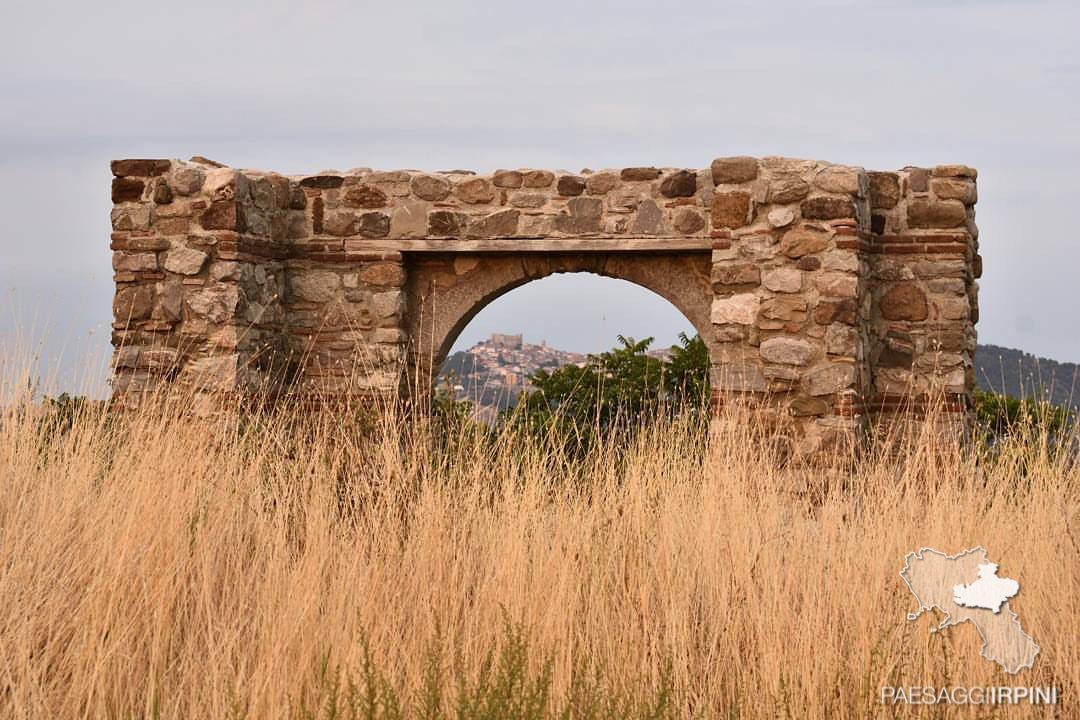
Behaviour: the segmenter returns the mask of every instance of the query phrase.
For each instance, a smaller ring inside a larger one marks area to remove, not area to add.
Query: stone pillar
[[[316,403],[369,402],[396,394],[401,378],[401,361],[405,338],[402,326],[405,273],[402,253],[378,246],[379,240],[389,235],[393,213],[389,207],[393,198],[408,192],[408,177],[400,173],[370,173],[362,178],[354,175],[323,174],[296,179],[288,226],[293,251],[287,265],[289,281],[286,298],[287,346],[297,368],[294,389]]]
[[[978,315],[976,278],[982,273],[973,208],[977,198],[975,169],[957,165],[943,165],[930,169],[909,167],[895,172],[870,174],[873,213],[871,246],[872,320],[870,331],[873,373],[872,411],[886,427],[899,412],[908,417],[924,413],[931,402],[961,425],[973,408],[975,327]]]
[[[747,398],[775,422],[791,430],[796,455],[808,455],[837,442],[855,443],[861,430],[862,407],[869,381],[865,336],[867,316],[864,254],[858,240],[869,228],[868,181],[863,169],[781,158],[728,157],[713,161],[712,178],[715,188],[710,216],[713,245],[713,298],[712,321],[720,348],[713,360],[713,385],[716,404]]]
[[[288,203],[289,183],[284,177],[270,174],[246,174],[210,163],[161,160],[121,160],[113,163],[112,249],[115,285],[113,339],[115,350],[114,397],[126,404],[136,403],[140,393],[159,387],[164,379],[200,391],[252,395],[276,386],[281,373],[283,306],[285,231],[282,212]]]

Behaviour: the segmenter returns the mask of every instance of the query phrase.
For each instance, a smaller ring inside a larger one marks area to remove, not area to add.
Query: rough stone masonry
[[[961,424],[971,415],[979,259],[974,211],[976,170],[958,164],[885,172],[790,158],[723,157],[703,169],[637,167],[598,171],[499,170],[493,173],[350,170],[298,176],[234,169],[197,157],[190,161],[133,159],[112,162],[115,398],[129,404],[154,387],[272,398],[288,392],[319,403],[408,396],[423,388],[465,325],[483,306],[512,288],[552,273],[585,271],[636,282],[669,300],[690,319],[710,348],[715,404],[745,399],[790,429],[804,454],[859,435],[875,418],[917,416],[935,401]]]

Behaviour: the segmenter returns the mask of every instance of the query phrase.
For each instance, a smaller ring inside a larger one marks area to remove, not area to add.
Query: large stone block
[[[590,175],[586,179],[586,192],[593,195],[600,195],[608,193],[617,187],[620,181],[619,176],[614,173],[608,172],[603,172]]]
[[[800,323],[806,320],[808,304],[804,297],[796,295],[782,295],[765,300],[761,306],[761,317],[768,320],[779,321],[781,328],[784,324],[792,322]]]
[[[458,183],[455,188],[455,192],[458,198],[466,203],[473,204],[479,204],[490,203],[495,197],[495,188],[489,180],[482,178],[472,178]]]
[[[398,290],[381,292],[372,295],[372,308],[376,315],[381,318],[386,318],[400,314],[403,308],[403,294]]]
[[[808,199],[802,202],[800,207],[804,219],[821,220],[855,218],[855,205],[850,199],[831,197],[817,197]]]
[[[385,207],[389,200],[387,194],[382,190],[372,185],[360,184],[348,188],[345,192],[342,201],[345,206],[353,208],[373,209]]]
[[[372,238],[378,238],[385,237],[390,233],[391,221],[390,216],[382,212],[369,212],[367,213],[362,213],[359,218],[358,229],[359,234],[365,237]]]
[[[834,298],[856,298],[858,294],[858,277],[853,274],[831,272],[820,275],[817,279],[817,289],[822,296]]]
[[[120,272],[133,272],[154,271],[158,269],[158,263],[156,254],[152,253],[139,253],[115,252],[113,255],[112,265],[114,270]]]
[[[341,278],[338,273],[327,270],[294,270],[289,277],[289,285],[292,296],[301,301],[317,303],[324,303],[334,299],[341,284]]]
[[[523,187],[528,188],[535,188],[537,189],[550,187],[555,180],[555,176],[553,172],[542,170],[531,170],[523,173]]]
[[[559,232],[570,234],[580,234],[595,233],[601,231],[601,220],[603,212],[602,199],[589,197],[572,198],[567,204],[569,214],[561,214],[554,219],[555,229]]]
[[[831,166],[822,170],[814,179],[814,185],[824,191],[834,193],[842,193],[857,195],[860,191],[859,171],[855,168],[840,166]]]
[[[900,199],[900,187],[898,174],[890,172],[872,172],[868,174],[870,188],[871,208],[890,209],[896,207]]]
[[[344,182],[344,178],[336,175],[318,175],[303,178],[300,182],[301,187],[324,190],[340,188]]]
[[[214,324],[224,323],[235,318],[241,302],[239,288],[235,285],[220,283],[199,289],[189,294],[186,299],[187,307],[193,315]]]
[[[788,207],[780,207],[772,210],[768,213],[767,218],[769,225],[774,228],[782,228],[791,225],[795,218],[794,211]]]
[[[458,235],[462,232],[468,221],[468,216],[462,213],[444,210],[437,210],[430,213],[428,217],[429,227],[430,234],[437,236],[454,236]]]
[[[359,218],[354,212],[348,211],[333,211],[325,213],[323,217],[322,230],[327,234],[340,237],[354,235],[357,233]]]
[[[729,324],[752,325],[756,320],[760,304],[760,298],[754,293],[744,293],[726,297],[718,297],[713,300],[711,310],[711,323],[716,324]]]
[[[653,180],[659,177],[661,172],[658,168],[652,167],[635,167],[623,169],[620,174],[620,178],[624,181],[646,181]]]
[[[971,312],[971,308],[966,294],[959,297],[943,297],[935,299],[934,304],[937,309],[937,314],[940,319],[947,320],[963,320],[968,318]]]
[[[824,300],[817,305],[814,311],[814,321],[821,325],[827,325],[836,322],[853,325],[857,322],[857,306],[853,298],[844,300]]]
[[[145,182],[141,179],[122,177],[118,177],[113,180],[112,187],[112,203],[135,202],[141,200],[143,192],[145,188]]]
[[[428,204],[424,202],[408,200],[404,200],[393,209],[390,222],[390,234],[396,237],[421,237],[425,235],[428,228]]]
[[[766,378],[761,367],[756,364],[744,362],[733,362],[719,366],[714,372],[716,379],[714,385],[717,390],[728,392],[743,393],[754,392],[752,393],[764,392],[767,388]]]
[[[243,182],[240,173],[233,169],[222,167],[208,171],[204,182],[203,191],[212,201],[233,200],[237,198],[238,188]]]
[[[854,252],[847,250],[832,250],[824,253],[822,260],[822,267],[827,271],[837,271],[851,273],[856,273],[860,271],[859,258]]]
[[[927,319],[929,312],[927,298],[924,292],[913,283],[901,283],[892,286],[883,294],[879,302],[879,309],[883,318],[888,320],[923,321]]]
[[[834,394],[847,389],[853,385],[855,380],[855,370],[853,365],[848,363],[832,363],[828,365],[810,370],[805,377],[807,390],[811,396],[821,396]]]
[[[796,228],[786,232],[781,239],[780,250],[784,255],[793,258],[797,258],[822,251],[830,244],[831,239],[829,234],[821,231],[800,228]]]
[[[751,205],[751,197],[749,193],[740,191],[714,193],[711,212],[713,228],[738,228],[748,223]]]
[[[781,204],[797,202],[809,195],[810,187],[808,182],[800,176],[786,175],[779,175],[772,180],[768,188],[767,197],[768,202]]]
[[[763,285],[768,289],[775,292],[790,293],[799,292],[802,288],[802,272],[796,268],[792,267],[781,267],[769,271],[764,274],[762,281]]]
[[[760,267],[753,263],[736,263],[732,264],[713,264],[711,278],[713,283],[720,285],[738,285],[749,284],[756,285],[760,283],[761,275]]]
[[[564,196],[577,196],[582,194],[585,190],[586,185],[584,180],[581,176],[567,175],[563,175],[558,178],[557,187],[558,194]]]
[[[654,200],[643,200],[638,206],[630,231],[634,234],[641,235],[655,235],[661,233],[663,229],[663,213]]]
[[[535,192],[522,191],[510,194],[509,198],[509,202],[513,207],[534,209],[544,207],[547,203],[549,199],[546,195]]]
[[[130,176],[141,177],[149,177],[158,176],[168,172],[171,166],[171,161],[164,159],[125,159],[112,161],[111,166],[112,173],[118,177],[126,177]]]
[[[200,216],[200,223],[205,230],[228,230],[242,232],[246,229],[247,225],[243,208],[240,204],[232,200],[222,200],[213,202],[207,210]]]
[[[472,237],[482,238],[514,235],[517,231],[520,213],[517,209],[508,209],[495,212],[473,221],[468,225],[467,236]]]
[[[705,230],[706,222],[704,215],[700,211],[695,208],[682,208],[676,214],[674,220],[674,227],[677,232],[684,235],[692,235]]]
[[[816,353],[815,347],[809,342],[800,338],[774,337],[761,342],[760,352],[763,359],[768,362],[790,365],[802,366],[808,364]]]
[[[522,187],[523,181],[522,173],[518,171],[502,170],[498,170],[493,174],[492,181],[496,187],[514,189]]]
[[[973,180],[977,178],[977,169],[968,166],[957,164],[936,165],[931,171],[932,177],[954,177],[969,178]]]
[[[378,263],[364,267],[358,274],[358,280],[366,284],[384,286],[402,286],[405,281],[405,274],[404,267],[399,263]]]
[[[681,170],[665,177],[660,186],[660,193],[668,198],[689,197],[695,195],[697,188],[697,176],[696,172],[685,170]]]
[[[149,317],[153,307],[154,294],[151,287],[144,285],[120,287],[114,295],[113,308],[113,314],[116,320],[122,322],[141,320]]]
[[[837,355],[855,358],[857,352],[859,335],[857,329],[849,325],[841,323],[833,323],[826,329],[825,340],[826,352],[831,355]]]
[[[413,194],[424,200],[433,201],[439,201],[443,200],[449,196],[452,190],[452,185],[448,179],[441,177],[426,175],[416,175],[412,177],[410,185]]]
[[[714,185],[727,184],[737,184],[751,181],[757,178],[759,171],[759,164],[757,158],[742,156],[719,158],[712,161],[711,170]]]
[[[932,201],[923,199],[915,199],[908,203],[907,217],[909,227],[916,228],[953,228],[963,226],[967,219],[966,209],[963,203],[957,200]]]
[[[197,167],[189,166],[182,166],[175,169],[169,180],[170,185],[175,193],[181,196],[192,196],[199,192],[202,188],[205,178],[205,174],[203,170]]]
[[[143,205],[136,206],[125,206],[114,208],[111,212],[111,222],[114,230],[123,231],[149,230],[151,223],[151,210],[149,206]]]
[[[207,253],[201,251],[194,248],[178,247],[166,253],[163,265],[166,271],[182,275],[196,275],[201,271],[208,257]]]

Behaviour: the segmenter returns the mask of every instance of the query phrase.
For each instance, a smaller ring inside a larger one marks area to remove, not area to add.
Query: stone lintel
[[[395,239],[377,242],[359,241],[365,250],[396,252],[453,252],[458,253],[481,252],[576,252],[681,251],[711,251],[714,240],[702,237],[631,237],[623,236],[558,238],[537,236],[533,237],[516,236],[471,240],[445,239]]]

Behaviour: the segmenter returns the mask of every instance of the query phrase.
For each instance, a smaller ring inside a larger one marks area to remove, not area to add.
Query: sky
[[[112,289],[109,248],[110,158],[207,156],[235,166],[298,173],[353,167],[492,170],[499,167],[592,168],[642,165],[706,168],[714,156],[787,155],[880,169],[959,162],[979,169],[978,221],[985,273],[980,283],[979,339],[1066,361],[1080,361],[1076,177],[1080,164],[1080,3],[1035,0],[869,0],[862,2],[585,2],[453,2],[279,2],[11,2],[0,4],[0,303],[0,357],[33,350],[50,363],[62,354],[61,374],[95,373],[82,362],[107,353]],[[680,317],[647,291],[589,275],[539,281],[503,296],[474,319],[458,345],[496,331],[516,331],[570,350],[595,350],[610,346],[616,331],[640,337],[666,332]],[[582,317],[583,299],[596,317]]]

